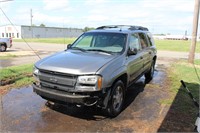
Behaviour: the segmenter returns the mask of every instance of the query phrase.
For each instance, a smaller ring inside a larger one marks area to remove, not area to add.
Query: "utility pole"
[[[32,20],[33,17],[32,12],[32,8],[30,11],[31,24],[31,38],[33,38],[33,28],[32,25],[33,27]]]
[[[200,0],[195,0],[194,12],[193,23],[193,29],[192,36],[192,40],[191,44],[190,49],[188,60],[188,62],[194,64],[195,51],[196,47],[197,34],[198,26],[199,12]]]

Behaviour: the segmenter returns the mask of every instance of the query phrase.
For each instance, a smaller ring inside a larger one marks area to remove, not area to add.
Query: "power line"
[[[41,58],[37,52],[31,47],[23,37],[24,36],[20,35],[23,40],[27,45],[35,54],[40,60]],[[1,7],[0,9],[4,15],[10,23],[15,29],[18,33],[19,33],[19,32],[15,26],[8,17],[2,9]]]
[[[12,1],[14,0],[1,0],[0,2],[5,2]]]

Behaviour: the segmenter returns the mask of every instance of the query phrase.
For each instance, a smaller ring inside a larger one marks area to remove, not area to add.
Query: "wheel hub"
[[[113,100],[113,106],[115,110],[119,110],[122,104],[123,97],[122,88],[123,87],[119,86],[116,88],[115,95],[114,93],[113,98],[114,102]]]

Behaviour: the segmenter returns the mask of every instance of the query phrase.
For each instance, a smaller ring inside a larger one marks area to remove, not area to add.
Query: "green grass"
[[[34,38],[32,39],[25,39],[26,42],[33,42],[42,43],[46,43],[61,44],[70,44],[74,42],[76,38],[42,38],[36,39],[38,38]],[[24,40],[22,39],[14,39],[13,42],[24,42]]]
[[[199,91],[200,87],[199,85],[199,81],[194,70],[193,65],[187,63],[187,61],[180,61],[175,63],[174,63],[168,71],[167,74],[168,75],[166,80],[167,84],[167,88],[169,88],[168,92],[170,96],[169,98],[165,99],[160,99],[158,102],[162,105],[169,106],[169,110],[165,118],[168,121],[173,123],[180,122],[180,120],[174,120],[174,118],[178,118],[182,117],[182,119],[181,120],[188,124],[194,123],[196,119],[198,111],[198,109],[194,104],[188,93],[185,88],[183,88],[181,82],[180,84],[180,80],[183,80],[186,84],[186,85],[198,102],[199,100]],[[196,65],[197,71],[200,75],[200,65]]]
[[[194,62],[194,64],[199,65],[200,65],[200,59],[196,59]]]
[[[199,101],[199,81],[196,74],[194,69],[192,65],[187,63],[185,62],[187,61],[180,61],[180,62],[173,64],[170,69],[168,73],[168,77],[169,77],[171,83],[170,86],[170,90],[172,95],[171,99],[163,100],[165,101],[159,101],[163,104],[169,104],[171,103],[174,108],[180,112],[189,112],[193,113],[194,116],[197,110],[194,105],[187,92],[182,86],[180,82],[180,80],[183,80],[186,84],[186,85],[189,89],[195,98]],[[200,65],[196,65],[197,71],[199,75],[200,73]]]
[[[155,43],[158,50],[162,50],[173,51],[184,52],[188,52],[190,48],[191,42],[192,41],[177,40],[155,40]],[[200,42],[197,42],[196,47],[196,52],[198,52],[199,54],[200,50]]]
[[[33,79],[32,72],[33,68],[33,64],[27,64],[29,65],[14,66],[1,69],[0,70],[1,75],[0,76],[1,85],[6,85],[13,84],[14,87],[20,87],[28,85],[32,83]]]
[[[167,105],[171,105],[173,103],[173,99],[163,99],[159,100],[159,103],[162,104]]]

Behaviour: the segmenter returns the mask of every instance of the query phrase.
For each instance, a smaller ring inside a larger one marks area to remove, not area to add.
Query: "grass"
[[[35,38],[31,39],[25,39],[26,42],[30,42],[45,43],[60,44],[70,44],[74,42],[76,38],[42,38],[36,39],[38,38]],[[13,39],[14,42],[24,42],[24,40],[22,39]]]
[[[155,40],[156,46],[158,50],[162,50],[173,51],[184,52],[188,52],[190,48],[191,42],[192,41],[177,40]],[[199,54],[200,50],[200,42],[197,42],[196,47],[196,52],[198,52]]]
[[[197,60],[196,61],[195,59],[194,64],[199,65],[200,65],[200,59]]]
[[[168,75],[166,80],[168,90],[167,91],[169,94],[169,98],[165,99],[162,99],[158,101],[161,105],[164,105],[169,107],[169,109],[166,116],[164,121],[163,124],[169,128],[174,126],[173,123],[177,125],[183,126],[187,125],[192,128],[191,124],[195,123],[196,117],[197,119],[197,114],[199,109],[195,106],[193,102],[185,88],[183,88],[181,82],[180,84],[180,80],[183,80],[190,91],[197,101],[199,101],[199,91],[200,87],[199,85],[199,81],[194,70],[193,65],[187,63],[187,61],[181,61],[174,63],[168,71],[167,73]],[[197,71],[199,74],[200,72],[200,65],[198,64],[196,65]],[[200,61],[196,61],[194,62],[198,62]]]
[[[194,97],[199,101],[199,81],[197,76],[193,67],[193,65],[189,64],[185,61],[179,61],[181,62],[174,63],[171,67],[168,73],[168,77],[171,83],[169,86],[170,87],[171,97],[170,99],[166,99],[161,101],[159,101],[159,103],[164,104],[171,105],[173,109],[177,110],[179,112],[183,113],[187,113],[189,112],[195,116],[197,112],[197,110],[194,105],[187,92],[182,86],[180,82],[180,80],[183,80],[186,84],[186,85],[189,89]],[[200,73],[200,66],[198,63],[196,66],[198,74]],[[200,60],[196,61],[194,62],[200,62],[198,61]]]
[[[165,105],[171,105],[173,103],[173,99],[162,99],[158,101],[160,102],[158,103]]]
[[[16,88],[19,87],[25,86],[31,84],[33,80],[32,72],[33,66],[33,64],[27,64],[29,65],[14,66],[1,69],[0,70],[1,75],[0,76],[1,85],[3,86],[6,85],[11,85],[11,86]]]

